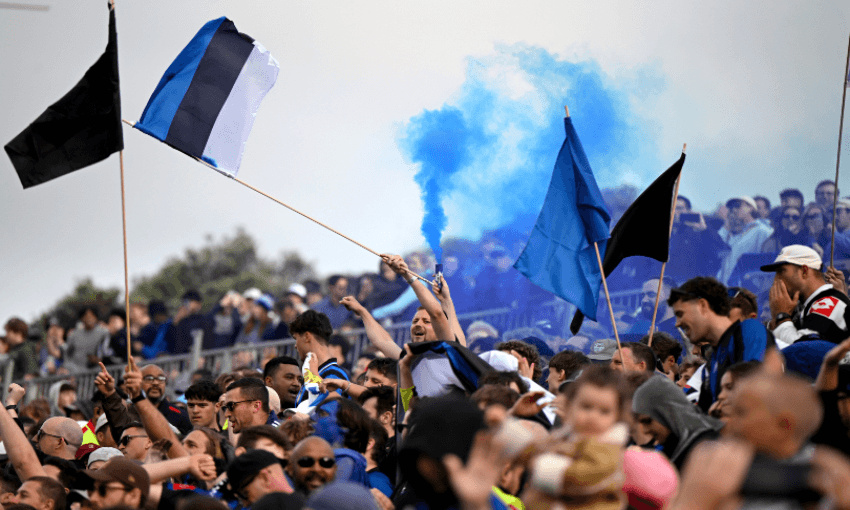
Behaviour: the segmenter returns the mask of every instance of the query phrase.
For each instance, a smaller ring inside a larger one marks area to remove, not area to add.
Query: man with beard
[[[142,392],[136,399],[147,398],[166,418],[170,424],[177,428],[184,435],[193,429],[192,424],[186,414],[182,412],[169,401],[165,395],[167,377],[162,369],[156,365],[147,365],[142,370]]]
[[[264,368],[263,374],[265,385],[274,389],[280,398],[282,409],[293,408],[302,385],[302,378],[300,366],[294,358],[287,356],[281,356],[270,359],[266,364]]]
[[[642,285],[640,307],[635,315],[635,321],[626,333],[643,335],[649,332],[656,300],[658,298],[658,309],[656,315],[656,331],[663,331],[672,335],[676,335],[675,319],[673,311],[666,303],[670,295],[671,289],[676,287],[676,283],[672,278],[665,276],[661,288],[661,292],[659,297],[659,282],[657,278],[648,280]]]
[[[337,470],[333,448],[326,440],[316,436],[310,436],[297,444],[291,453],[289,462],[286,469],[293,481],[297,491],[305,495],[309,494],[335,479]]]

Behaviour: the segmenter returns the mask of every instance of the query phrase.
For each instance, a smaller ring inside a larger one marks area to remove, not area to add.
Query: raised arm
[[[847,339],[831,349],[824,358],[819,372],[814,385],[815,389],[819,391],[828,391],[835,390],[838,385],[838,375],[839,363],[850,350],[850,339]]]
[[[372,344],[386,356],[393,359],[399,359],[401,349],[393,340],[391,336],[357,300],[352,296],[346,296],[340,301],[344,306],[362,320],[368,338]]]
[[[8,458],[21,480],[24,481],[36,476],[47,476],[31,444],[26,437],[23,431],[9,412],[4,406],[0,413],[0,433]]]
[[[94,382],[99,391],[104,395],[103,408],[107,418],[113,439],[116,444],[120,443],[121,437],[125,428],[134,421],[121,398],[115,390],[115,380],[108,372],[102,362],[100,363],[101,371],[96,377]]]
[[[128,393],[134,402],[134,406],[151,440],[156,441],[160,439],[166,439],[170,441],[171,445],[167,453],[168,457],[175,458],[187,456],[188,452],[184,448],[164,416],[147,398],[137,399],[142,393],[141,384],[143,375],[131,358],[129,368],[124,377]]]
[[[441,303],[441,307],[447,318],[454,334],[455,339],[462,345],[466,347],[467,343],[465,335],[461,326],[457,318],[456,311],[452,300],[448,283],[444,278],[440,277],[432,286],[432,290]]]
[[[443,340],[450,341],[454,339],[454,334],[447,318],[443,311],[441,303],[437,299],[430,291],[427,287],[417,281],[415,277],[410,276],[408,266],[400,255],[382,255],[383,260],[398,274],[404,278],[414,291],[420,303],[429,314],[434,332],[438,339]]]
[[[216,471],[214,459],[209,454],[196,454],[194,455],[181,457],[158,462],[145,464],[144,467],[150,477],[151,485],[189,473],[202,480],[208,481],[216,479]]]

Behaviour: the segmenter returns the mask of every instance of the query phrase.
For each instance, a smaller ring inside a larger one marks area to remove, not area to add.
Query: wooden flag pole
[[[848,76],[850,72],[850,39],[848,42],[848,54],[845,68],[840,121],[835,177],[834,186],[833,219],[832,217],[830,263],[830,267],[833,267],[836,223],[835,220],[838,195],[838,187],[841,147],[843,128],[843,121],[845,109],[846,94],[847,88],[850,83]]]
[[[621,343],[618,334],[615,318],[605,275],[599,249],[598,248],[598,242],[594,242],[595,251],[602,278],[602,283],[609,311],[612,323],[612,326],[620,355],[622,361],[624,360]],[[627,371],[625,363],[623,363],[624,371]]]
[[[193,157],[196,161],[242,185],[262,195],[292,211],[338,235],[377,256],[383,259],[381,254],[324,223],[300,211],[234,176],[222,171],[214,166],[201,159]],[[420,280],[429,285],[435,285],[435,283],[427,279],[412,271],[408,270],[409,275]],[[132,126],[135,124],[123,119],[124,123]]]
[[[126,323],[125,327],[126,333],[127,349],[128,365],[132,357],[131,342],[130,306],[129,291],[128,264],[127,234],[126,223],[125,194],[124,177],[123,150],[119,151],[121,192],[122,218],[123,241],[124,255],[124,273],[125,295],[125,305]]]
[[[648,341],[648,346],[651,347],[654,334],[660,298],[662,292],[663,282],[666,266],[666,262],[663,262],[660,274],[657,292],[654,307]],[[675,210],[677,202],[680,179],[681,179],[681,172],[676,181],[671,207],[671,215],[668,233],[668,244],[671,235],[675,216]],[[683,144],[682,153],[685,155],[687,144]]]

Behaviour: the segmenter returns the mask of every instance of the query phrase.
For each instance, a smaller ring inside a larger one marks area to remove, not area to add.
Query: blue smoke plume
[[[452,235],[473,239],[484,232],[509,225],[518,233],[526,231],[532,226],[543,202],[556,156],[564,137],[563,121],[564,105],[568,107],[600,187],[610,187],[624,183],[644,185],[663,169],[656,158],[651,123],[634,113],[631,105],[636,96],[652,95],[662,82],[649,71],[641,70],[638,85],[621,79],[615,84],[594,61],[571,62],[559,59],[542,48],[516,44],[497,47],[493,55],[468,60],[466,79],[456,96],[439,110],[427,110],[409,120],[398,143],[409,160],[421,164],[415,179],[421,190],[424,209],[422,232],[439,261],[441,257],[440,240],[446,229]]]

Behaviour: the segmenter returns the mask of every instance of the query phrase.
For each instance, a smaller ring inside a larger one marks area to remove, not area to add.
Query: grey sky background
[[[652,144],[650,158],[667,166],[675,160],[683,142],[689,143],[681,190],[704,212],[736,194],[764,194],[777,203],[780,189],[799,187],[810,202],[816,182],[834,177],[842,83],[850,24],[850,1],[758,2],[471,1],[392,2],[168,1],[117,0],[117,15],[123,118],[136,121],[166,67],[205,22],[224,15],[270,50],[282,66],[278,81],[261,105],[238,177],[377,250],[397,253],[423,246],[419,189],[412,178],[418,168],[406,160],[397,143],[406,122],[426,109],[437,109],[456,100],[466,78],[469,59],[487,62],[500,45],[525,44],[542,48],[560,59],[595,62],[610,82],[625,88],[632,111],[646,124]],[[209,233],[217,240],[243,225],[258,241],[262,256],[275,257],[284,250],[297,250],[322,273],[374,270],[378,260],[367,252],[129,127],[125,132],[125,165],[130,275],[151,275],[169,258],[202,244]],[[0,319],[15,315],[30,320],[72,289],[76,280],[90,275],[101,286],[123,286],[121,211],[118,154],[94,166],[25,191],[5,154],[0,157]],[[74,84],[106,47],[106,1],[54,0],[48,12],[0,10],[0,100],[3,108],[0,140],[4,145]],[[654,176],[651,172],[619,168],[602,186],[628,182],[645,187]],[[476,235],[448,206],[448,234]],[[839,187],[850,193],[850,176],[842,176]]]

